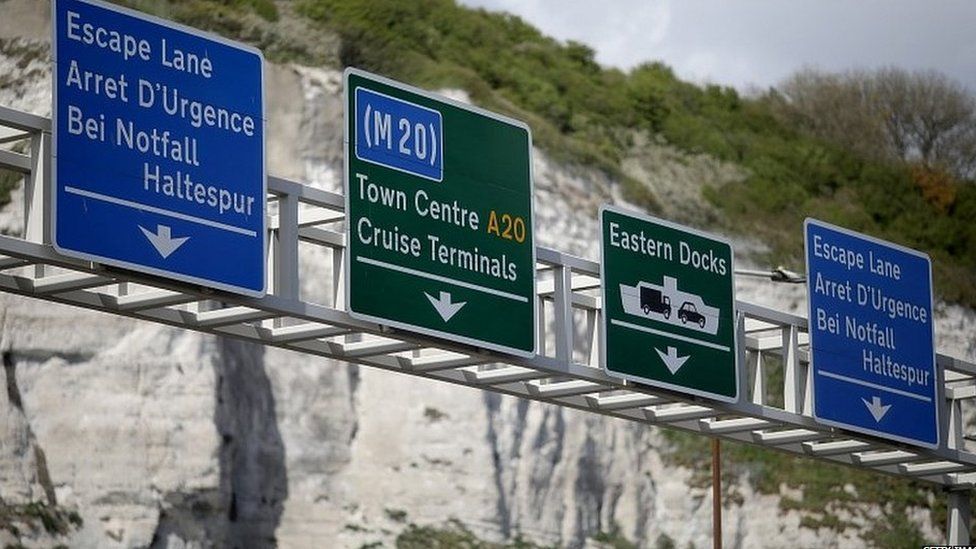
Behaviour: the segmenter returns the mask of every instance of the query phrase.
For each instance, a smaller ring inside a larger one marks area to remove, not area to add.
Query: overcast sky
[[[627,69],[647,60],[663,60],[685,80],[731,85],[743,91],[754,85],[764,89],[804,66],[832,71],[893,65],[909,69],[934,69],[944,72],[976,93],[976,0],[527,0],[459,0],[461,4],[515,13],[554,38],[582,41],[595,49],[599,63]]]

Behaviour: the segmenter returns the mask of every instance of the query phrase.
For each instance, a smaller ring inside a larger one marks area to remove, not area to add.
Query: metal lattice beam
[[[29,155],[0,149],[0,168],[24,174],[25,232],[20,236],[0,236],[0,291],[203,332],[233,337],[283,349],[481,389],[651,425],[661,425],[899,477],[935,483],[954,490],[968,490],[976,486],[976,455],[970,450],[962,419],[976,396],[976,364],[938,354],[938,363],[944,375],[941,405],[947,433],[938,449],[921,449],[824,426],[812,419],[807,319],[746,302],[737,303],[736,337],[739,341],[740,401],[729,405],[631,383],[605,375],[599,362],[601,300],[598,263],[542,247],[537,249],[540,351],[530,358],[514,358],[354,319],[344,310],[343,258],[345,235],[335,227],[344,220],[342,196],[279,178],[268,179],[269,220],[268,295],[258,299],[232,295],[63,257],[50,246],[47,187],[51,122],[45,119],[0,107],[0,135],[8,136],[1,144],[30,141]],[[323,252],[333,285],[317,301],[303,296],[299,260],[308,246]],[[769,382],[782,377],[782,385]]]

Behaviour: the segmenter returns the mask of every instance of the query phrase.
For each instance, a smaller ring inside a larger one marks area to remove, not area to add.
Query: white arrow
[[[655,348],[655,351],[658,353],[665,365],[672,374],[676,373],[690,357],[690,355],[678,357],[676,348],[672,346],[667,346],[667,354],[659,349]]]
[[[866,405],[869,411],[876,421],[876,422],[880,422],[881,420],[891,407],[891,405],[882,405],[881,402],[880,397],[874,396],[870,404],[866,399],[862,398],[862,402]]]
[[[439,294],[439,299],[436,299],[428,293],[424,292],[425,295],[445,322],[449,321],[467,302],[461,302],[451,303],[451,293],[442,291]]]
[[[189,237],[171,238],[171,227],[163,225],[157,225],[157,232],[153,233],[140,225],[139,227],[143,233],[164,259],[174,252],[189,239]]]

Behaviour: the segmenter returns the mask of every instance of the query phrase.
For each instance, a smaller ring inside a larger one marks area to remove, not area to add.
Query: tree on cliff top
[[[874,71],[852,71],[840,74],[833,74],[812,70],[804,70],[788,78],[780,87],[781,99],[779,105],[781,113],[817,137],[836,143],[876,160],[898,160],[922,165],[930,170],[946,170],[959,179],[976,179],[976,100],[963,85],[935,71],[908,71],[897,68],[884,68]]]

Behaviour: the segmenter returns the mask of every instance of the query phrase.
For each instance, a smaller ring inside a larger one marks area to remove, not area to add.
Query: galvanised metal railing
[[[540,349],[531,358],[516,358],[354,319],[346,312],[344,297],[344,196],[269,176],[268,294],[261,298],[241,297],[64,257],[53,251],[49,230],[49,189],[51,125],[48,119],[0,107],[0,168],[24,175],[24,230],[20,236],[0,236],[0,290],[21,295],[249,341],[290,350],[491,391],[651,425],[659,425],[942,486],[949,492],[949,542],[969,542],[969,492],[976,484],[976,457],[965,429],[976,395],[976,365],[940,354],[936,360],[943,375],[939,414],[943,441],[936,449],[923,449],[818,424],[812,416],[812,381],[809,360],[807,319],[741,301],[736,304],[741,396],[737,403],[723,403],[635,384],[606,375],[600,365],[600,264],[544,247],[537,248],[539,319],[537,327]],[[303,286],[301,260],[316,262],[315,282]]]

